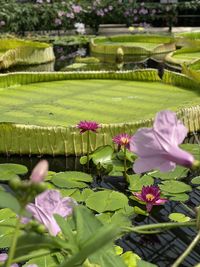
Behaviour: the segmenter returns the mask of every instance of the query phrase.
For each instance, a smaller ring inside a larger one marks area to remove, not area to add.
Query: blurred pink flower
[[[130,150],[140,157],[135,161],[133,168],[135,173],[141,173],[149,171],[153,169],[158,169],[162,172],[167,172],[173,170],[177,164],[188,168],[192,167],[194,160],[193,156],[187,152],[179,148],[178,145],[182,143],[187,134],[187,130],[185,126],[177,118],[175,113],[167,110],[159,112],[156,116],[154,124],[152,128],[142,128],[137,131],[135,135],[132,136],[130,143]]]
[[[80,13],[82,11],[82,7],[78,5],[74,5],[73,3],[72,8],[74,13]]]
[[[8,254],[6,253],[1,253],[0,256],[0,263],[5,262],[7,260],[8,256]],[[18,267],[19,265],[15,263],[14,263],[9,267]]]
[[[164,204],[167,200],[168,199],[161,198],[160,195],[160,190],[158,186],[153,186],[153,185],[151,186],[143,186],[142,191],[139,193],[133,193],[138,199],[146,203],[146,208],[149,213],[154,205],[159,205]]]
[[[80,129],[80,132],[81,134],[87,131],[92,131],[96,133],[96,130],[101,127],[97,122],[93,121],[80,121],[79,124],[78,123],[76,127]]]
[[[51,235],[56,236],[60,231],[60,229],[56,221],[53,216],[54,214],[58,214],[62,216],[62,217],[66,217],[72,214],[73,208],[77,203],[71,198],[69,197],[62,198],[59,191],[55,190],[46,190],[46,191],[38,195],[35,199],[35,204],[31,203],[27,205],[26,209],[32,214],[34,218],[46,226],[46,227],[49,231]]]
[[[114,143],[115,143],[119,146],[124,146],[129,147],[129,143],[130,143],[131,136],[127,135],[129,134],[123,133],[118,135],[117,135],[112,139]]]
[[[41,160],[34,168],[32,171],[30,178],[31,182],[36,183],[42,182],[43,181],[45,176],[47,175],[48,171],[48,162],[45,160]]]

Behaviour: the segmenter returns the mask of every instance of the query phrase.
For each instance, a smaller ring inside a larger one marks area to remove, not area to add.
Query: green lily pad
[[[106,146],[102,146],[96,149],[90,156],[94,164],[96,164],[96,165],[100,163],[101,164],[106,163],[111,161],[114,150],[111,146],[107,145]]]
[[[191,180],[192,185],[193,184],[200,184],[200,176],[198,176],[196,177]]]
[[[129,178],[129,190],[134,191],[141,191],[142,187],[144,186],[148,186],[154,184],[154,180],[151,176],[147,175],[145,175],[141,177],[139,177],[141,176],[136,174],[134,175],[130,175]]]
[[[168,196],[170,200],[176,201],[180,201],[184,202],[189,200],[189,195],[185,193],[174,194],[170,193],[170,194],[171,195],[167,194],[167,198]],[[165,193],[164,195],[166,195]]]
[[[189,170],[185,168],[180,166],[178,166],[172,171],[163,173],[158,171],[153,173],[152,176],[158,178],[162,179],[163,180],[179,179],[186,176],[188,171]]]
[[[181,213],[173,213],[169,214],[169,219],[176,222],[186,222],[191,220],[191,218]]]
[[[128,198],[123,194],[116,191],[107,190],[103,190],[103,191],[94,192],[87,197],[86,202],[87,207],[100,213],[108,211],[115,211],[121,209],[125,206],[128,205]]]
[[[167,191],[165,192],[176,194],[181,193],[188,192],[192,190],[191,186],[179,181],[169,180],[171,181],[163,181],[161,185],[159,186],[162,191]]]
[[[0,180],[7,181],[9,180],[17,177],[17,174],[22,175],[26,174],[28,171],[27,167],[23,165],[18,164],[6,163],[4,164],[0,164]]]
[[[61,172],[54,175],[53,176],[51,180],[52,183],[58,187],[63,188],[84,188],[88,186],[87,183],[91,183],[92,181],[93,180],[91,175],[81,172],[72,171],[68,171],[66,172]]]

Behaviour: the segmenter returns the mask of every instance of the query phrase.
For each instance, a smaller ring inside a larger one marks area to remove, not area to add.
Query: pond
[[[75,46],[65,47],[55,45],[54,50],[56,57],[55,62],[33,66],[20,66],[10,68],[3,72],[34,71],[38,72],[48,71],[52,72],[59,71],[76,71],[107,70],[111,71],[122,70],[130,70],[152,68],[156,69],[160,78],[162,78],[165,69],[170,69],[164,64],[165,53],[158,56],[146,57],[124,57],[120,63],[115,56],[107,56],[92,54],[91,56],[97,58],[100,62],[81,63],[76,61],[77,56],[89,56],[89,50],[88,46],[83,47]],[[132,250],[144,259],[161,267],[171,266],[178,256],[181,255],[195,237],[196,231],[190,228],[177,228],[160,234],[148,235],[128,234],[116,242],[126,251]],[[155,207],[149,216],[139,215],[133,221],[135,225],[149,224],[169,221],[168,215],[171,213],[181,213],[186,214],[192,218],[195,217],[194,207],[199,206],[200,192],[195,186],[190,194],[190,200],[185,203],[170,200],[162,207]],[[43,158],[48,160],[51,171],[57,172],[74,171],[86,171],[86,167],[80,164],[80,157],[48,156],[43,155],[39,156],[18,156],[12,155],[8,158],[1,154],[0,159],[0,163],[12,163],[21,164],[27,166],[29,170],[28,177],[35,165]],[[89,187],[94,188],[105,188],[116,191],[122,192],[128,195],[127,185],[122,176],[115,177],[104,175],[100,178],[93,170],[93,176],[94,180]],[[200,262],[200,245],[197,245],[194,249],[182,264],[183,267],[190,267]],[[192,136],[188,136],[187,143],[196,143],[196,137]],[[190,176],[186,178],[190,180],[194,177]]]

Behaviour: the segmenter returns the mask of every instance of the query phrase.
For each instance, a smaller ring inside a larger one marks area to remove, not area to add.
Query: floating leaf
[[[189,195],[185,193],[174,194],[170,193],[170,196],[168,193],[167,196],[170,200],[176,201],[180,201],[184,202],[189,200]],[[165,193],[164,195],[166,195]]]
[[[142,187],[144,186],[148,186],[153,184],[154,183],[154,179],[150,176],[149,175],[145,175],[141,177],[141,176],[136,174],[134,175],[130,175],[129,178],[129,189],[132,191],[141,191]]]
[[[87,187],[87,184],[85,183],[89,183],[93,180],[91,175],[81,172],[72,171],[68,171],[66,172],[62,172],[55,174],[52,178],[51,182],[55,185],[61,188],[82,188]]]
[[[161,185],[159,186],[161,190],[171,193],[177,194],[175,193],[181,193],[185,192],[190,191],[192,190],[191,186],[179,181],[176,181],[173,180],[169,181],[163,181]]]
[[[129,251],[125,252],[125,253],[121,255],[121,257],[125,263],[128,267],[136,267],[137,265],[137,260],[140,260],[140,257],[136,254],[131,251]]]
[[[186,222],[191,220],[191,218],[181,213],[173,213],[169,214],[169,219],[176,222]]]
[[[90,156],[94,164],[96,164],[96,165],[100,163],[101,164],[106,163],[110,161],[111,161],[114,150],[111,146],[107,145],[106,146],[102,146],[97,148]]]
[[[159,178],[163,180],[179,179],[183,177],[186,177],[187,175],[188,169],[185,168],[180,166],[178,166],[172,171],[163,173],[158,171],[153,173],[152,176],[156,178]]]
[[[114,191],[108,190],[104,190],[102,191],[94,192],[91,194],[89,196],[86,200],[86,203],[87,207],[100,213],[102,212],[109,211],[114,211],[122,208],[127,205],[128,205],[128,199],[124,194]]]
[[[60,191],[63,197],[64,197],[68,196],[74,198],[76,201],[80,202],[84,202],[91,193],[92,195],[93,191],[91,189],[87,188],[83,189],[85,190],[80,191],[79,189],[75,188],[71,189],[61,189]]]
[[[200,176],[198,176],[196,177],[191,180],[192,185],[193,184],[200,184]]]
[[[23,165],[19,164],[5,163],[4,164],[0,164],[0,172],[3,171],[10,171],[20,175],[23,175],[27,173],[28,171],[27,167]]]

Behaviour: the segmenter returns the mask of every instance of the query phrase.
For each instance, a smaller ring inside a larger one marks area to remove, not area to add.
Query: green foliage
[[[88,174],[81,172],[72,171],[69,171],[65,172],[61,172],[53,175],[51,179],[51,182],[58,187],[63,188],[82,188],[87,187],[87,183],[91,183],[92,181],[92,176]]]
[[[165,192],[174,194],[178,193],[176,194],[187,192],[193,191],[192,190],[191,186],[179,181],[175,181],[171,180],[169,181],[163,181],[160,186],[161,190],[165,191]]]
[[[179,166],[178,166],[172,171],[163,173],[158,171],[152,173],[151,175],[156,178],[160,178],[162,180],[170,180],[172,179],[177,180],[182,178],[187,177],[188,168],[187,170],[186,168]]]
[[[181,213],[173,213],[169,214],[169,219],[176,222],[185,222],[190,221],[191,218]]]
[[[6,163],[4,164],[0,164],[0,180],[5,181],[7,181],[12,179],[18,177],[17,175],[23,175],[27,173],[28,171],[27,167],[23,165],[17,164]]]
[[[0,190],[0,208],[9,208],[18,214],[20,210],[20,204],[16,198],[12,195],[10,193],[6,192]]]
[[[86,202],[87,207],[100,213],[107,211],[113,211],[118,210],[123,208],[123,207],[128,205],[128,199],[124,194],[114,191],[108,190],[105,190],[101,191],[95,192],[89,195],[85,202]]]
[[[137,174],[133,174],[135,175],[129,175],[129,180],[130,184],[129,186],[129,190],[134,191],[141,191],[142,187],[145,186],[153,185],[154,184],[154,180],[151,176],[147,175],[142,176]]]

